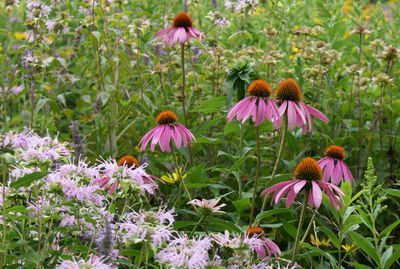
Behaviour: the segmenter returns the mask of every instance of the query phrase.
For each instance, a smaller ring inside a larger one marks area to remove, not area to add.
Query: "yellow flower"
[[[342,21],[345,22],[347,21],[347,18],[342,18]]]
[[[3,49],[1,45],[0,47],[0,51],[4,50]]]
[[[352,11],[352,6],[348,5],[344,5],[343,7],[343,11],[346,13],[350,11],[351,9]]]
[[[342,246],[343,249],[347,252],[352,248],[355,246],[353,242],[353,244],[351,246],[347,244],[343,245]],[[351,251],[354,252],[358,249],[360,249],[358,247],[353,250]]]
[[[331,246],[330,241],[332,240],[328,239],[329,240],[323,239],[320,241],[318,237],[317,237],[316,241],[314,236],[312,233],[310,236],[311,240],[311,244],[315,246],[329,246],[329,247]]]
[[[172,173],[172,175],[168,173],[168,174],[166,177],[165,175],[161,176],[161,179],[166,182],[174,184],[174,183],[179,182],[178,170],[175,167],[175,173]],[[187,173],[182,175],[182,169],[180,166],[179,171],[179,172],[182,176],[182,179],[185,179],[187,175]]]
[[[47,85],[45,85],[44,88],[48,91],[50,91],[51,88]]]
[[[298,25],[295,25],[294,27],[296,30],[300,28]]]
[[[87,122],[91,120],[95,117],[95,116],[94,112],[93,114],[80,116],[80,121],[83,122]]]
[[[25,33],[20,33],[16,32],[15,34],[15,38],[18,39],[27,39],[28,37],[29,36]]]
[[[298,48],[294,47],[292,47],[292,52],[296,53],[300,50]]]
[[[70,55],[74,52],[72,50],[68,50],[65,52],[66,55]]]
[[[294,55],[290,55],[289,58],[290,60],[294,59]]]
[[[254,13],[255,17],[256,16],[260,14],[260,9],[261,8],[257,7],[255,12]]]
[[[343,38],[345,39],[349,37],[351,34],[351,32],[349,31],[347,31],[344,36]]]
[[[369,35],[365,35],[365,39],[368,39]]]
[[[53,43],[55,39],[53,37],[49,37],[48,36],[47,41],[49,44]]]
[[[322,21],[319,19],[314,19],[313,21],[316,23],[320,23]]]

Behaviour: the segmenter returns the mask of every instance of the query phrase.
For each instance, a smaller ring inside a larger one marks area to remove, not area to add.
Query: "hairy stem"
[[[291,265],[294,265],[299,244],[300,235],[302,226],[304,221],[305,215],[305,209],[307,208],[307,204],[309,196],[309,192],[307,189],[305,192],[304,199],[300,215],[298,228],[297,231],[294,248],[291,263]]]
[[[256,126],[256,134],[257,154],[257,162],[256,175],[253,189],[252,202],[250,214],[249,227],[252,227],[254,214],[255,203],[257,191],[257,187],[260,173],[261,159],[261,151],[259,135],[259,128],[260,127]]]
[[[285,113],[282,120],[281,132],[282,130],[281,136],[281,140],[279,148],[278,154],[273,170],[270,181],[272,181],[274,178],[277,172],[278,167],[281,159],[284,147],[285,139],[286,141],[286,136],[288,128],[287,120],[287,116]],[[267,196],[264,196],[262,207],[260,211],[260,213],[264,211],[266,204],[267,200]],[[260,219],[257,223],[257,226],[259,226],[261,221]]]

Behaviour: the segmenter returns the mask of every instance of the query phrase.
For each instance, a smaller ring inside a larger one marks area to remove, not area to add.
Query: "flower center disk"
[[[343,160],[346,156],[344,149],[342,147],[334,145],[330,145],[325,151],[325,155],[329,157],[341,160]]]
[[[118,161],[117,165],[120,166],[127,165],[125,166],[132,167],[134,165],[135,167],[139,167],[140,165],[136,158],[132,157],[134,156],[127,155],[125,156],[124,156]]]
[[[302,101],[302,93],[299,86],[295,80],[290,78],[285,80],[279,85],[277,89],[276,94],[277,99],[282,100],[286,100],[299,102]]]
[[[264,232],[262,228],[260,227],[251,227],[247,229],[247,234],[248,232],[249,236],[253,236],[254,234],[258,234],[258,235],[263,233]]]
[[[161,112],[157,117],[156,120],[159,125],[166,124],[171,124],[176,122],[177,120],[177,116],[171,111],[163,111],[165,112]]]
[[[269,97],[272,92],[272,90],[269,84],[265,81],[261,79],[257,79],[257,80],[250,84],[247,90],[248,94],[253,96],[264,97]]]
[[[186,12],[180,12],[174,19],[172,25],[174,27],[183,27],[187,28],[188,27],[192,27],[193,23],[192,19],[191,18]]]
[[[319,165],[313,158],[307,157],[300,162],[295,169],[293,174],[296,179],[300,179],[309,181],[314,180],[321,180],[323,176],[323,174],[321,169]]]

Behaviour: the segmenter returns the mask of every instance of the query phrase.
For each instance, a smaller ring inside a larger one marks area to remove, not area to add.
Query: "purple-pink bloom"
[[[246,232],[246,236],[254,240],[249,241],[253,243],[253,247],[255,251],[260,258],[265,259],[267,256],[267,252],[268,254],[269,260],[271,260],[271,254],[275,255],[276,256],[281,254],[281,252],[279,248],[274,242],[267,238],[263,236],[264,232],[262,228],[258,227],[249,227]]]
[[[276,93],[276,96],[280,104],[279,111],[280,115],[282,116],[286,113],[287,116],[288,130],[293,130],[297,126],[303,129],[303,134],[307,133],[307,123],[308,125],[308,129],[311,133],[313,125],[311,115],[312,115],[327,123],[329,122],[328,118],[322,113],[318,110],[310,106],[306,105],[302,102],[302,93],[299,86],[294,79],[287,79],[278,86]]]
[[[198,199],[194,199],[190,201],[186,204],[191,204],[197,207],[202,208],[208,210],[213,213],[224,213],[226,212],[219,210],[223,207],[227,205],[224,203],[217,206],[217,205],[220,200],[221,199],[213,199],[209,202],[208,200],[204,199],[200,200]]]
[[[336,185],[322,181],[323,177],[321,168],[313,158],[307,157],[299,163],[294,172],[294,180],[285,181],[274,185],[266,189],[262,193],[262,195],[268,195],[274,192],[276,193],[272,196],[271,204],[274,200],[276,204],[281,200],[286,193],[288,193],[286,201],[286,207],[289,208],[298,194],[303,189],[309,192],[308,206],[319,208],[322,202],[322,191],[325,192],[329,199],[332,207],[338,208],[342,206],[335,194],[336,193],[343,202],[344,193]]]
[[[192,38],[198,39],[201,37],[205,38],[204,34],[200,31],[194,28],[193,27],[193,22],[190,16],[185,12],[180,12],[174,19],[172,24],[172,28],[163,29],[155,34],[155,37],[159,37],[159,39],[165,43],[165,47],[171,46],[175,46],[179,42],[182,46],[186,41],[189,45],[189,39]]]
[[[346,156],[344,149],[341,146],[331,145],[326,149],[325,154],[327,156],[318,161],[318,165],[319,164],[324,173],[324,181],[329,182],[329,179],[333,184],[338,185],[343,178],[345,181],[350,181],[350,183],[355,183],[354,179],[349,169],[346,164],[343,160]]]
[[[182,125],[177,122],[177,117],[173,112],[169,111],[164,111],[157,116],[156,120],[159,125],[153,129],[148,132],[142,139],[139,143],[139,146],[141,150],[145,149],[150,140],[152,140],[151,145],[151,151],[154,151],[155,145],[159,144],[162,151],[171,152],[170,143],[172,137],[175,142],[176,148],[180,148],[182,143],[185,148],[188,144],[188,141],[190,146],[192,145],[192,140],[196,140],[192,133],[186,128]]]
[[[230,122],[233,118],[237,117],[237,120],[243,123],[249,118],[252,117],[255,127],[259,125],[266,119],[271,122],[273,122],[275,128],[279,128],[281,121],[281,117],[275,102],[268,98],[272,92],[270,85],[264,80],[259,79],[250,84],[247,90],[250,96],[243,99],[233,106],[229,112],[227,116],[227,121]]]

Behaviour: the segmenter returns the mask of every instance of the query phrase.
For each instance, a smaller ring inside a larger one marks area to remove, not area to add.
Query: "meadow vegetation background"
[[[0,263],[2,268],[359,268],[400,268],[399,172],[400,92],[399,68],[400,46],[400,2],[393,1],[194,0],[87,0],[81,1],[5,0],[1,3],[0,24],[0,94],[1,220]],[[316,108],[327,117],[328,123],[312,115],[312,132],[309,118],[303,120],[299,111],[290,127],[290,113],[284,109],[255,127],[254,118],[242,121],[226,118],[234,105],[253,93],[245,90],[259,78],[270,84],[272,92],[269,97],[279,108],[284,102],[276,91],[289,78],[293,79],[301,91],[302,98],[294,101]],[[293,174],[303,159],[332,157],[326,149],[333,144],[343,148],[334,163],[343,159],[354,179],[352,183],[344,171],[336,181],[339,191],[332,195],[322,187],[319,195],[310,178]],[[281,202],[283,191],[271,203],[271,196],[260,195],[267,188],[292,179],[309,180],[291,206],[284,205],[291,193]],[[148,132],[157,126],[177,126],[177,121],[195,136],[179,139],[163,134],[154,148],[139,143]],[[174,39],[168,44],[156,33],[171,26],[182,27],[189,34],[188,19],[181,14],[180,21],[174,19],[181,11],[186,11],[200,35],[184,43]],[[321,200],[309,203],[310,195]],[[170,114],[158,114],[171,110],[177,118]],[[275,127],[278,117],[283,122]],[[302,121],[307,122],[302,131]]]

